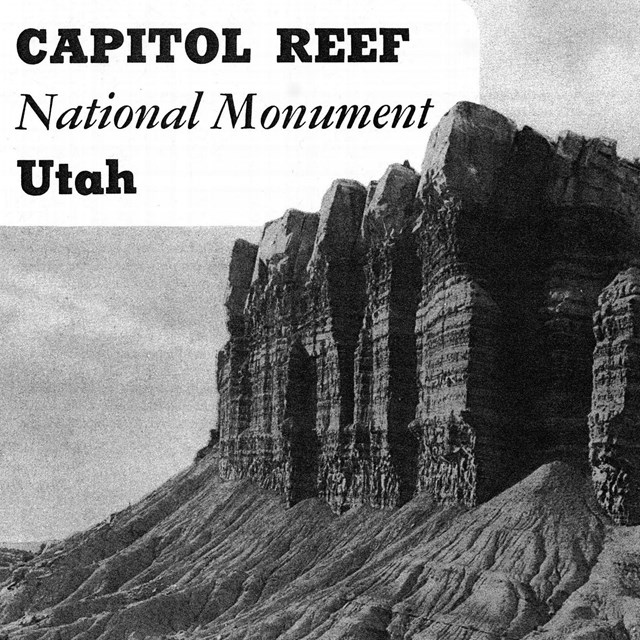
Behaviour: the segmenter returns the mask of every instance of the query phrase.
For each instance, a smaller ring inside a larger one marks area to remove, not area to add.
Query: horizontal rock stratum
[[[490,498],[546,462],[561,460],[585,467],[591,462],[601,504],[619,522],[640,523],[640,467],[633,427],[625,427],[624,443],[616,443],[620,428],[603,405],[616,393],[634,397],[620,416],[628,422],[639,413],[640,386],[627,378],[640,368],[637,356],[623,365],[598,342],[595,367],[592,321],[601,291],[640,257],[640,165],[617,157],[615,141],[588,139],[567,131],[554,141],[481,105],[464,102],[452,107],[431,134],[420,174],[406,165],[392,164],[381,179],[365,187],[354,181],[338,180],[329,188],[318,213],[287,212],[284,217],[266,225],[258,248],[240,240],[234,251],[229,278],[229,340],[218,361],[220,467],[224,478],[251,478],[282,493],[290,505],[313,495],[324,499],[336,514],[362,503],[385,507],[403,504],[420,492],[440,502],[474,505]],[[619,313],[638,321],[635,298]]]

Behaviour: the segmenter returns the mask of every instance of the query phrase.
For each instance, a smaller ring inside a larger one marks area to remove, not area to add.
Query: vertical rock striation
[[[420,398],[414,426],[421,440],[418,487],[442,501],[473,503],[487,499],[542,463],[558,459],[587,465],[587,431],[585,427],[591,396],[591,355],[594,344],[590,326],[599,291],[638,250],[638,167],[616,157],[614,142],[600,139],[589,140],[567,132],[554,143],[527,127],[519,131],[503,116],[478,105],[462,103],[453,108],[433,132],[425,158],[418,195],[419,233],[423,284],[417,323]]]
[[[309,263],[305,291],[306,310],[301,329],[303,344],[315,363],[316,381],[316,431],[320,444],[320,456],[318,474],[318,492],[337,513],[346,508],[355,455],[350,452],[351,435],[349,427],[353,422],[354,396],[354,354],[363,313],[364,301],[363,275],[360,266],[359,232],[366,199],[366,189],[356,181],[339,180],[334,182],[324,197],[320,211],[317,235]]]
[[[460,103],[445,116],[431,135],[424,162],[418,192],[419,222],[416,229],[422,261],[422,286],[416,324],[419,382],[419,401],[413,428],[420,440],[418,490],[427,492],[440,501],[471,504],[491,493],[506,454],[502,392],[504,388],[500,363],[501,340],[504,334],[504,316],[494,296],[500,239],[492,199],[507,164],[516,133],[515,125],[500,114],[478,105]]]
[[[232,472],[232,466],[236,459],[236,448],[238,437],[248,426],[249,420],[250,389],[248,383],[247,359],[248,355],[248,343],[245,323],[244,308],[248,295],[258,247],[244,240],[238,239],[234,244],[230,260],[228,286],[224,304],[227,311],[227,328],[229,332],[229,341],[219,353],[217,363],[217,386],[219,395],[218,410],[218,437],[220,445],[220,464],[222,474],[226,476]]]
[[[401,504],[420,491],[440,502],[473,505],[498,493],[543,463],[558,459],[588,466],[588,419],[591,403],[594,338],[590,323],[603,287],[640,255],[640,165],[617,158],[615,142],[565,133],[555,142],[527,127],[521,128],[492,109],[466,102],[455,105],[432,132],[420,174],[406,165],[394,164],[367,189],[355,181],[339,180],[331,185],[316,215],[292,210],[265,227],[259,247],[238,243],[233,251],[227,303],[230,338],[218,361],[220,470],[225,477],[250,477],[282,493],[290,505],[314,494],[323,497],[337,514],[360,503],[383,507]],[[633,438],[625,434],[624,445],[616,444],[618,418],[606,418],[622,402],[625,421],[633,414],[627,375],[633,365],[620,363],[633,350],[624,325],[606,344],[598,342],[591,428],[591,457],[600,498],[618,521],[635,520],[634,485],[621,489],[622,468],[629,484],[635,482],[635,462],[627,464]],[[626,301],[615,307],[629,323],[635,302]]]
[[[592,319],[600,292],[639,250],[637,220],[640,213],[639,190],[640,168],[617,157],[615,142],[605,139],[589,139],[569,132],[560,136],[554,150],[552,178],[549,183],[546,195],[549,213],[542,240],[548,257],[543,269],[545,298],[542,305],[544,367],[537,408],[543,426],[538,437],[543,454],[542,462],[557,459],[585,462],[588,437],[584,417],[590,408],[592,355],[595,344],[592,329]]]
[[[417,401],[416,370],[415,319],[420,281],[420,270],[412,229],[415,219],[413,207],[419,176],[414,170],[405,165],[394,164],[389,167],[379,182],[372,184],[362,224],[361,236],[365,254],[365,281],[367,300],[355,357],[355,400],[352,450],[357,454],[357,469],[350,490],[350,503],[366,502],[378,506],[392,506],[409,500],[415,490],[417,442],[408,429]]]
[[[590,458],[594,485],[599,502],[614,521],[620,524],[640,524],[640,415],[640,270],[634,267],[620,273],[604,290],[599,298],[599,309],[594,316],[594,331],[597,342],[594,354],[592,411],[589,416]]]
[[[253,478],[266,488],[276,489],[288,498],[312,495],[301,488],[311,484],[299,476],[299,430],[305,428],[303,412],[295,405],[301,393],[291,388],[292,379],[296,385],[300,363],[292,355],[301,310],[300,301],[304,283],[304,273],[312,248],[318,221],[317,215],[289,209],[282,218],[266,225],[255,258],[244,316],[246,353],[242,364],[243,388],[248,390],[246,428],[230,443],[228,460],[220,465],[229,468],[227,475]]]

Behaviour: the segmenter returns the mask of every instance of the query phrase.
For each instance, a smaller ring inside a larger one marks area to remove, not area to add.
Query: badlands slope
[[[544,466],[518,484],[478,508],[438,507],[420,497],[393,511],[359,507],[337,518],[324,503],[312,498],[285,510],[278,497],[247,482],[220,481],[215,456],[210,454],[139,502],[91,529],[49,547],[29,562],[16,561],[11,575],[0,585],[0,637],[25,640],[138,640],[144,638],[179,638],[241,640],[489,640],[525,638],[540,640],[618,640],[640,637],[640,528],[611,528],[595,506],[588,479],[562,462]]]

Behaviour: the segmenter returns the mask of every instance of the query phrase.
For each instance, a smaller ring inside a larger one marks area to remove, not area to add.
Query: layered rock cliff
[[[352,181],[335,181],[316,214],[291,210],[265,227],[259,246],[239,240],[232,251],[226,305],[229,340],[218,358],[219,418],[211,440],[192,466],[143,499],[85,532],[47,546],[32,558],[6,554],[0,576],[0,640],[122,640],[199,638],[203,640],[487,640],[619,640],[640,637],[640,528],[614,526],[640,523],[640,238],[640,166],[617,158],[614,142],[564,134],[555,142],[480,105],[460,103],[447,114],[432,135],[420,173],[396,163],[367,188]]]
[[[419,263],[412,228],[414,222],[413,205],[419,175],[407,165],[391,165],[379,182],[370,185],[369,198],[363,219],[362,234],[364,266],[367,301],[355,356],[355,386],[354,435],[360,448],[359,473],[351,490],[354,501],[364,501],[379,506],[387,506],[406,501],[414,493],[417,452],[415,438],[406,427],[412,419],[417,400],[415,318],[420,284]]]
[[[442,502],[472,505],[490,498],[546,461],[563,460],[587,468],[594,340],[592,320],[601,290],[640,253],[640,167],[617,157],[614,142],[566,133],[554,141],[483,106],[459,102],[432,132],[420,174],[407,165],[393,165],[367,188],[353,181],[335,181],[316,215],[292,211],[266,226],[259,247],[237,244],[231,266],[228,302],[230,340],[219,360],[221,470],[226,477],[249,477],[281,492],[290,505],[310,495],[322,497],[337,514],[362,502],[384,507],[405,503],[418,491]],[[601,366],[612,371],[617,366],[611,358]],[[592,419],[592,438],[600,437]]]
[[[594,357],[592,411],[589,417],[590,441],[590,456],[593,472],[593,479],[599,501],[616,523],[625,524],[640,522],[640,434],[638,427],[640,416],[640,269],[633,267],[619,274],[599,297],[599,308],[594,317],[594,331],[597,341]]]

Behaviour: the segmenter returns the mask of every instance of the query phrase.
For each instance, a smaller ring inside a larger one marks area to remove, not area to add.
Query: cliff
[[[7,552],[0,568],[0,640],[123,640],[199,638],[205,640],[619,640],[638,637],[640,626],[640,527],[640,511],[640,440],[636,427],[640,411],[640,167],[617,157],[614,142],[568,133],[553,141],[482,106],[462,102],[452,108],[432,134],[420,173],[396,163],[366,188],[354,181],[334,181],[316,214],[292,210],[265,226],[259,246],[238,240],[232,252],[226,301],[229,340],[218,356],[219,424],[192,466],[140,501],[88,530],[47,546],[33,557]]]
[[[592,401],[601,402],[592,383],[595,341],[591,322],[602,290],[640,254],[640,167],[617,157],[613,140],[584,138],[568,131],[554,141],[483,106],[460,102],[444,116],[430,137],[420,174],[406,165],[391,165],[382,178],[366,187],[353,181],[337,180],[327,192],[318,213],[286,212],[283,218],[266,225],[258,248],[239,240],[231,262],[228,301],[230,339],[218,361],[220,466],[223,477],[248,477],[283,494],[290,505],[313,495],[324,499],[337,514],[362,503],[383,507],[400,505],[422,492],[439,502],[472,505],[487,500],[547,461],[561,460],[587,468],[591,459],[596,484],[601,483],[602,430],[592,425],[591,458],[587,423]],[[597,347],[595,366],[611,371],[618,366]]]
[[[640,524],[640,434],[637,427],[640,414],[640,269],[633,267],[619,274],[599,297],[599,308],[594,317],[594,329],[597,342],[594,355],[592,411],[589,416],[590,452],[594,483],[599,501],[617,524]]]

